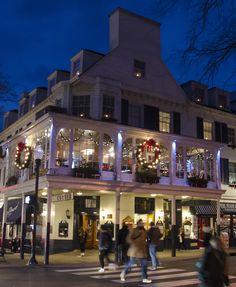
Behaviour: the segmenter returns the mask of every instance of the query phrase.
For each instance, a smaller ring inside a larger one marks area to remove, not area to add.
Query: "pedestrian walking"
[[[105,258],[108,263],[108,264],[112,262],[111,261],[109,257],[109,254],[111,250],[112,246],[112,238],[110,232],[104,229],[106,228],[102,224],[98,233],[99,247],[99,257],[100,267],[99,272],[102,273],[106,270],[104,269],[105,263]]]
[[[83,257],[85,254],[86,247],[87,237],[87,233],[83,228],[82,226],[79,230],[78,236],[79,242],[79,246],[81,254],[82,255],[79,255]]]
[[[153,281],[149,279],[148,280],[147,269],[148,262],[147,259],[148,255],[147,244],[147,233],[144,227],[144,222],[140,219],[137,223],[137,227],[130,231],[128,238],[128,241],[130,245],[128,252],[128,256],[130,256],[130,258],[124,269],[121,273],[120,275],[121,281],[125,281],[125,277],[127,273],[131,270],[132,265],[138,260],[141,266],[142,276],[142,282],[145,283],[150,283]]]
[[[184,230],[183,228],[179,228],[179,232],[177,236],[178,248],[179,252],[181,250],[186,250],[185,239],[185,235]]]
[[[162,236],[160,229],[152,221],[150,224],[150,228],[148,231],[148,239],[149,247],[148,245],[149,253],[152,263],[152,269],[153,271],[157,269],[157,266],[160,266],[160,263],[158,258],[156,254],[157,253],[157,249],[160,243],[160,239]]]
[[[119,230],[118,235],[118,262],[121,263],[127,263],[129,259],[128,255],[127,254],[129,246],[129,242],[128,244],[127,239],[129,232],[128,225],[124,223],[122,224],[122,228]]]
[[[205,249],[205,251],[202,259],[198,261],[196,265],[197,265],[199,273],[199,278],[201,282],[200,287],[222,287],[229,286],[228,269],[227,258],[227,254],[224,248],[222,240],[218,237],[212,237],[209,241],[209,245]]]

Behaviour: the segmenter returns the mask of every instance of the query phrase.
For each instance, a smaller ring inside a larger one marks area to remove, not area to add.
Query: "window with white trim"
[[[170,133],[170,113],[168,112],[159,112],[159,130],[163,132]]]
[[[203,138],[206,140],[212,140],[212,123],[207,121],[204,121],[203,124]]]
[[[90,113],[90,96],[88,95],[85,95],[81,96],[73,96],[72,110],[72,114],[75,116],[84,117],[89,117]]]

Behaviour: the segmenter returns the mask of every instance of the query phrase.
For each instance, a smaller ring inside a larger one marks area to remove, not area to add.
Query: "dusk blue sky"
[[[161,23],[161,36],[162,56],[165,62],[178,83],[182,83],[192,79],[198,79],[199,71],[192,68],[184,71],[180,69],[180,64],[176,52],[180,49],[184,47],[187,28],[192,17],[190,12],[184,12],[180,9],[177,9],[172,13],[161,18],[155,0],[116,0],[43,0],[10,0],[6,1],[0,0],[0,37],[1,41],[0,48],[0,72],[10,81],[17,92],[18,96],[24,91],[30,91],[35,87],[47,85],[47,76],[55,70],[58,69],[70,70],[70,58],[82,49],[90,49],[103,53],[107,53],[108,49],[108,21],[109,15],[115,8],[120,7],[124,8]],[[221,74],[212,85],[217,86],[231,91],[236,89],[236,85],[229,83],[225,84],[225,76],[223,70]],[[8,105],[4,109],[15,108]]]

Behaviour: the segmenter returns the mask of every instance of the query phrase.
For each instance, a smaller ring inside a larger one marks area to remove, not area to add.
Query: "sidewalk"
[[[44,267],[67,266],[74,266],[72,265],[81,266],[92,265],[97,266],[99,265],[98,258],[98,250],[92,249],[94,250],[87,250],[84,257],[80,257],[80,251],[78,250],[50,255],[49,260],[50,265],[43,265],[44,257],[41,255],[37,255],[36,257],[40,266]],[[186,250],[176,251],[176,257],[171,257],[171,250],[167,250],[158,252],[158,256],[163,263],[169,261],[190,260],[200,258],[204,250],[205,249],[197,249],[195,250]],[[6,253],[5,255],[6,263],[0,256],[0,268],[5,267],[15,267],[26,266],[28,261],[30,257],[30,254],[25,254],[25,259],[21,261],[19,253],[11,254]],[[236,255],[236,248],[230,248],[228,252],[232,255]],[[111,254],[110,258],[114,259],[114,254]]]
[[[49,259],[50,265],[43,265],[44,257],[41,255],[37,255],[36,257],[40,266],[64,266],[68,265],[69,266],[74,265],[81,266],[89,264],[92,265],[99,265],[98,258],[98,250],[92,249],[94,250],[87,250],[84,257],[80,257],[80,251],[78,250],[50,255]],[[170,261],[186,260],[190,259],[199,258],[202,254],[203,250],[201,248],[200,250],[196,250],[176,251],[176,257],[171,257],[171,250],[167,250],[158,252],[158,257],[160,258],[161,262]],[[25,259],[21,261],[19,253],[11,254],[6,253],[5,256],[6,262],[4,262],[3,258],[0,258],[0,268],[5,267],[15,267],[26,266],[28,261],[30,257],[30,254],[25,254]],[[110,258],[114,259],[114,254],[111,254]]]

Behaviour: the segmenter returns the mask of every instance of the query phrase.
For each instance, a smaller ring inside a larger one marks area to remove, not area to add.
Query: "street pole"
[[[33,222],[32,241],[31,252],[31,256],[29,260],[27,265],[31,266],[33,265],[37,265],[38,263],[36,259],[36,235],[37,223],[38,203],[38,192],[39,174],[39,170],[41,162],[41,160],[43,156],[43,151],[41,147],[36,145],[34,153],[35,165],[35,177],[36,175],[35,182],[35,197],[33,207],[34,205],[34,215]]]

